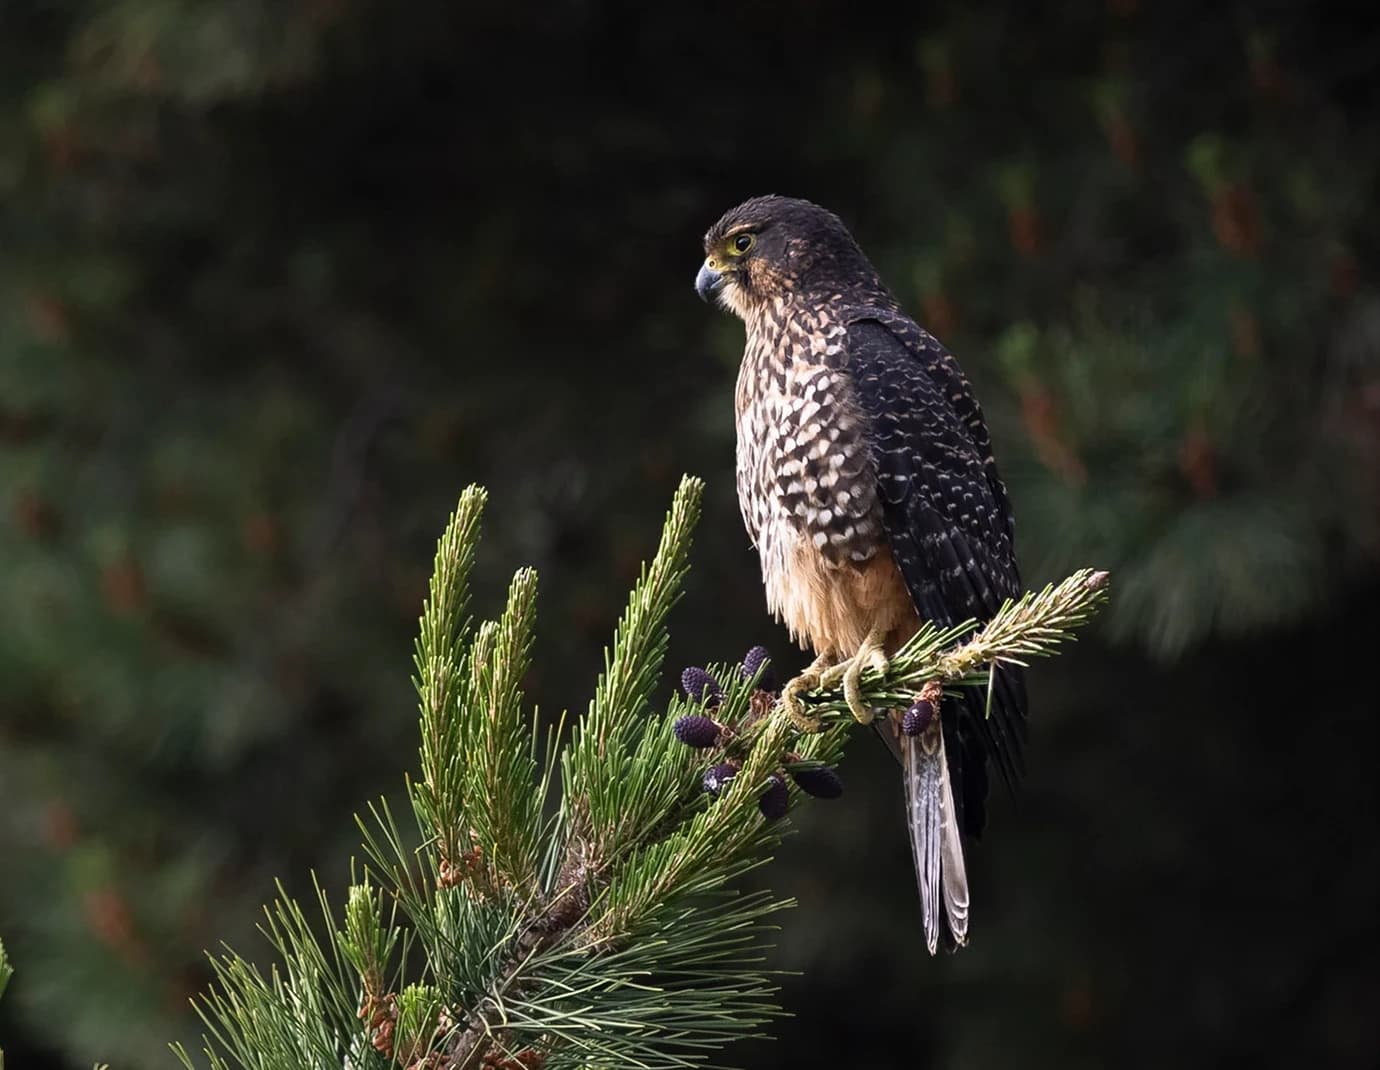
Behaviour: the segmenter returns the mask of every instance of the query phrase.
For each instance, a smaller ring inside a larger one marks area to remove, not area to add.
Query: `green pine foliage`
[[[587,1070],[591,1067],[675,1068],[702,1065],[724,1043],[759,1031],[778,1014],[766,944],[772,922],[789,900],[736,890],[737,878],[770,859],[796,791],[777,812],[766,804],[769,787],[779,796],[790,771],[836,762],[853,719],[838,693],[813,696],[823,729],[800,740],[761,682],[764,673],[722,663],[708,667],[722,694],[677,696],[662,715],[651,706],[667,650],[667,615],[682,591],[703,487],[687,477],[674,497],[656,556],[641,572],[615,634],[588,710],[565,739],[525,711],[521,682],[529,666],[537,584],[531,569],[517,572],[500,617],[472,626],[468,587],[486,494],[467,489],[439,542],[414,660],[422,742],[420,780],[408,784],[416,832],[380,803],[360,822],[368,862],[347,893],[342,920],[319,887],[313,917],[283,892],[268,910],[263,929],[279,960],[267,973],[232,950],[214,958],[215,986],[198,1007],[207,1030],[204,1056],[211,1069],[297,1070],[301,1067]],[[875,703],[905,703],[929,683],[982,683],[993,664],[1049,654],[1105,599],[1106,574],[1083,570],[1063,583],[1009,604],[984,628],[925,629],[896,656],[887,674],[864,674],[864,694]],[[685,717],[709,718],[719,728],[711,747],[688,747],[672,728]],[[701,787],[705,768],[728,758],[736,773],[716,794]],[[187,1070],[195,1061],[177,1045]]]

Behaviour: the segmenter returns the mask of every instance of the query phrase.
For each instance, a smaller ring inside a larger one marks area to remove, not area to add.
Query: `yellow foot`
[[[873,709],[862,700],[860,681],[862,672],[869,668],[883,674],[889,666],[889,660],[884,654],[882,645],[884,635],[872,631],[854,656],[840,663],[821,674],[819,684],[825,687],[835,687],[842,681],[845,700],[856,720],[863,725],[870,724],[875,714]]]
[[[802,699],[803,694],[820,686],[821,680],[821,670],[829,663],[827,658],[819,657],[807,668],[784,685],[781,692],[781,703],[783,711],[792,724],[802,733],[813,733],[819,731],[821,726],[819,717],[808,712]]]

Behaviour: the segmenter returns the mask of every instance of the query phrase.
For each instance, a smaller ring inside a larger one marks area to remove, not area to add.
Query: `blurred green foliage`
[[[803,1065],[1002,1065],[1042,1051],[1051,1062],[1134,1065],[1296,1053],[1369,1066],[1374,937],[1375,847],[1356,844],[1357,815],[1376,813],[1364,686],[1315,682],[1360,658],[1380,543],[1380,302],[1374,30],[1339,6],[1098,3],[940,5],[882,14],[808,0],[784,20],[775,5],[389,4],[374,0],[51,0],[0,5],[0,571],[8,624],[0,633],[0,927],[21,970],[0,1012],[11,1058],[157,1064],[164,1042],[190,1029],[185,999],[205,981],[200,951],[226,937],[242,947],[272,878],[340,864],[355,839],[346,815],[414,762],[406,658],[434,535],[459,486],[478,480],[494,495],[480,591],[525,562],[542,571],[546,621],[527,690],[549,710],[578,702],[662,504],[684,469],[711,482],[690,598],[672,624],[685,660],[731,659],[770,632],[733,499],[731,393],[741,329],[693,300],[699,234],[735,200],[768,190],[812,197],[841,212],[909,308],[955,350],[978,384],[1017,509],[1020,552],[1031,582],[1093,563],[1118,577],[1104,647],[1037,677],[1032,779],[1020,810],[1001,806],[975,880],[978,947],[936,966],[897,950],[916,924],[891,770],[882,755],[859,759],[854,816],[812,817],[772,883],[801,897],[781,958],[809,973],[793,996],[803,1021],[778,1052]],[[864,985],[878,1012],[825,1028],[823,1011]],[[840,857],[886,886],[862,886]]]

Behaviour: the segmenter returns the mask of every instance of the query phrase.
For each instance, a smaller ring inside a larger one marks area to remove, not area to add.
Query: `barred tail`
[[[955,945],[962,946],[967,943],[969,893],[962,845],[939,716],[919,736],[900,736],[908,825],[921,902],[926,941],[931,954],[938,952],[942,918]]]

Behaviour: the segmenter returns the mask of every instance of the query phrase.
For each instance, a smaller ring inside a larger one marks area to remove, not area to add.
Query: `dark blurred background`
[[[349,815],[417,764],[409,647],[436,537],[463,484],[480,480],[492,493],[477,605],[490,612],[516,565],[539,567],[544,621],[528,693],[544,710],[583,709],[616,615],[683,470],[710,480],[690,590],[674,617],[673,665],[737,657],[755,641],[798,659],[769,619],[733,495],[731,397],[742,327],[694,299],[701,233],[730,204],[765,191],[811,197],[841,213],[909,309],[958,353],[983,398],[1017,513],[1019,554],[1031,584],[1088,564],[1114,571],[1114,604],[1069,655],[1034,670],[1030,778],[1016,801],[999,797],[974,865],[974,943],[957,957],[924,955],[895,772],[882,748],[860,737],[845,763],[845,800],[805,807],[780,860],[760,878],[799,899],[774,952],[793,1020],[731,1061],[757,1067],[1375,1065],[1380,1058],[1374,618],[1380,590],[1380,32],[1345,5],[1117,0],[903,5],[388,2],[384,0],[2,0],[0,26],[0,932],[20,970],[0,1010],[0,1039],[14,1067],[172,1066],[165,1042],[195,1034],[186,999],[206,983],[201,950],[224,940],[266,960],[252,927],[277,875],[304,892],[313,866],[339,892],[357,839]]]

